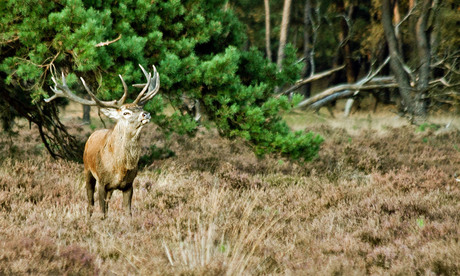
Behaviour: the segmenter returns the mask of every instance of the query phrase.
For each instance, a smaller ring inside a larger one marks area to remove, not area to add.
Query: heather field
[[[358,113],[348,118],[332,119],[325,115],[297,113],[285,115],[292,128],[313,130],[326,138],[319,155],[312,163],[300,164],[272,155],[258,160],[243,140],[230,141],[220,138],[214,129],[202,129],[195,138],[173,136],[170,140],[165,140],[153,124],[149,124],[142,137],[145,155],[141,160],[141,170],[135,182],[132,217],[124,216],[121,192],[115,192],[110,202],[108,218],[104,221],[97,202],[95,214],[89,219],[86,213],[87,203],[81,164],[49,158],[41,142],[37,130],[20,120],[15,127],[16,135],[0,134],[0,274],[163,275],[263,275],[272,274],[295,275],[460,275],[460,183],[456,179],[460,169],[460,119],[445,114],[433,116],[430,120],[435,123],[415,127],[390,112],[376,114]],[[93,126],[80,126],[78,119],[66,118],[66,124],[83,139],[100,123],[93,117]]]

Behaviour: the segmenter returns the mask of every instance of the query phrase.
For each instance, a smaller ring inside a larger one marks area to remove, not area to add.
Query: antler
[[[144,74],[147,80],[147,84],[135,84],[132,86],[139,87],[143,87],[142,91],[140,93],[136,99],[133,103],[143,106],[144,105],[150,100],[158,93],[160,86],[160,78],[155,66],[151,66],[153,67],[153,78],[151,74],[152,73],[147,73],[145,69],[139,64],[139,66]]]
[[[119,100],[105,101],[99,100],[87,85],[84,79],[80,78],[86,91],[90,96],[92,100],[85,99],[78,96],[71,91],[66,82],[66,78],[62,72],[61,83],[58,82],[53,73],[52,80],[54,83],[54,87],[50,87],[55,94],[49,98],[45,99],[47,103],[59,97],[67,98],[72,101],[79,103],[83,105],[105,107],[118,108],[123,105],[127,97],[128,92],[128,88],[122,76],[119,74],[124,90],[124,94]],[[141,105],[145,105],[145,103],[151,99],[158,93],[160,84],[159,75],[154,65],[153,67],[154,71],[152,78],[151,73],[147,73],[141,65],[139,65],[147,79],[147,84],[135,84],[134,87],[144,87],[133,103]]]
[[[52,97],[45,99],[45,102],[50,102],[55,99],[60,97],[67,98],[72,101],[79,103],[83,105],[92,106],[106,107],[119,108],[123,104],[122,99],[124,102],[125,95],[120,101],[115,100],[109,101],[103,101],[99,100],[89,88],[83,78],[80,78],[86,90],[92,99],[90,100],[85,99],[78,96],[71,91],[66,82],[66,78],[62,72],[61,81],[63,83],[59,83],[53,75],[52,80],[54,83],[54,87],[50,87],[53,92],[55,93]],[[127,89],[125,89],[125,94],[126,94]]]

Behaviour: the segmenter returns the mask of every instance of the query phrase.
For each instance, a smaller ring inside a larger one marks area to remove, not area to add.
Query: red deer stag
[[[72,101],[85,105],[99,107],[103,114],[117,121],[113,129],[104,129],[95,131],[88,139],[86,143],[83,157],[88,201],[88,213],[91,217],[94,204],[94,195],[96,183],[98,187],[99,201],[104,219],[108,210],[108,202],[113,191],[117,189],[123,191],[123,206],[127,213],[131,215],[131,205],[133,190],[133,182],[137,174],[140,151],[139,139],[142,128],[149,122],[151,117],[149,113],[143,110],[143,106],[157,94],[160,84],[159,74],[153,65],[153,75],[145,71],[143,67],[139,65],[147,79],[147,83],[133,86],[144,87],[133,103],[124,104],[128,92],[128,88],[121,75],[119,75],[124,88],[124,93],[120,100],[106,101],[99,100],[88,87],[83,78],[80,78],[87,92],[91,96],[91,100],[84,99],[74,94],[67,85],[64,75],[62,73],[62,83],[58,83],[55,77],[51,77],[55,85],[51,89],[55,94],[44,101],[49,102],[58,97],[65,97]]]

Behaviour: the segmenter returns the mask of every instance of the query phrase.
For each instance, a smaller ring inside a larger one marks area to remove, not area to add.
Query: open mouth
[[[150,122],[151,116],[149,113],[144,113],[142,116],[141,125],[144,125]]]
[[[150,118],[146,118],[141,120],[140,119],[139,123],[136,128],[141,128],[150,122]]]

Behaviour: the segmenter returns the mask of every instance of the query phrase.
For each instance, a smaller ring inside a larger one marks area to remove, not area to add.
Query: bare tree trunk
[[[91,107],[86,105],[82,105],[83,109],[83,113],[82,120],[84,124],[90,124],[91,122],[90,111],[91,113]],[[92,100],[91,99],[89,95],[85,95],[84,98],[88,100]]]
[[[417,50],[419,62],[419,77],[417,83],[417,91],[415,103],[415,113],[420,115],[425,116],[427,112],[425,97],[429,86],[430,74],[430,66],[431,54],[429,42],[429,32],[427,26],[429,16],[430,8],[432,4],[432,0],[424,0],[421,8],[421,12],[420,16],[417,21],[415,30],[417,45]]]
[[[351,2],[347,13],[346,18],[343,18],[340,23],[341,28],[340,37],[341,43],[343,43],[343,55],[347,80],[348,83],[354,83],[356,80],[356,76],[353,64],[352,53],[349,36],[349,26],[347,21],[351,20],[352,13],[354,8]],[[345,13],[345,9],[343,1],[338,1],[339,10],[343,13]]]
[[[91,107],[89,106],[83,105],[83,119],[82,117],[83,123],[88,124],[92,123],[91,122],[91,118],[90,115]]]
[[[339,33],[339,37],[342,44],[342,48],[343,56],[344,60],[347,83],[354,83],[356,80],[356,74],[353,62],[352,55],[352,51],[350,43],[349,35],[349,23],[352,18],[352,15],[354,7],[351,2],[347,13],[345,16],[345,8],[344,1],[338,1],[337,4],[340,13],[344,14],[344,16],[340,23],[341,28],[341,32]],[[347,104],[345,105],[344,116],[348,117],[351,111],[351,109],[354,104],[354,97],[347,99]]]
[[[399,0],[396,0],[394,4],[393,13],[394,24],[395,26],[399,24],[401,21],[401,17],[399,7]],[[401,34],[399,30],[399,28],[395,29],[395,35],[398,42],[399,49],[398,49],[401,56],[405,56],[404,55],[402,47],[402,39]]]
[[[270,40],[270,31],[271,33],[270,26],[270,9],[269,0],[264,0],[265,10],[265,34],[266,54],[269,61],[272,61],[272,56]]]
[[[403,103],[408,113],[412,116],[416,116],[415,112],[414,101],[411,95],[412,89],[410,85],[410,79],[403,67],[403,61],[401,56],[399,52],[398,42],[395,35],[395,31],[392,23],[391,12],[391,7],[390,0],[382,0],[382,21],[384,32],[387,42],[389,48],[390,56],[390,67],[396,79]]]
[[[304,31],[303,52],[303,56],[305,64],[302,73],[302,78],[306,78],[310,76],[312,72],[312,69],[310,64],[311,56],[312,43],[311,42],[311,33],[312,29],[311,18],[311,8],[312,10],[311,0],[306,0],[304,10]],[[302,87],[301,93],[307,98],[310,97],[311,93],[310,88],[311,90],[311,85],[308,83]]]
[[[282,20],[280,32],[280,41],[278,50],[277,61],[277,66],[278,70],[282,70],[282,63],[284,59],[285,55],[285,48],[287,41],[287,36],[289,23],[290,19],[291,1],[292,0],[284,0],[284,2]]]

